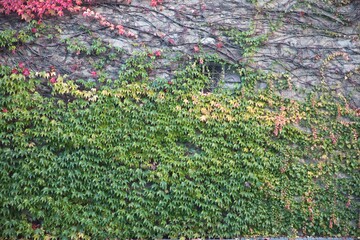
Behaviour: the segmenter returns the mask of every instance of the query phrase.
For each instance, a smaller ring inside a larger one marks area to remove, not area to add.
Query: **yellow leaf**
[[[27,22],[29,22],[31,20],[31,16],[26,13],[25,13],[21,15],[21,19],[23,19]]]
[[[208,117],[206,115],[202,115],[200,118],[200,121],[205,122],[206,121]]]
[[[51,9],[50,10],[49,8],[48,13],[53,16],[55,15],[55,11]]]

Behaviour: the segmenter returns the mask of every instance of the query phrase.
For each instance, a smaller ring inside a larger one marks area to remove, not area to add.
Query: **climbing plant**
[[[321,85],[300,101],[279,96],[279,91],[293,89],[289,74],[278,74],[249,67],[252,62],[240,61],[231,65],[241,76],[241,87],[230,89],[220,86],[210,89],[211,80],[206,68],[209,63],[230,64],[218,57],[204,52],[200,43],[192,46],[193,56],[175,56],[162,49],[150,50],[145,48],[123,60],[123,49],[115,49],[94,35],[89,43],[84,40],[83,35],[93,35],[90,30],[84,30],[82,34],[61,40],[67,51],[76,56],[85,56],[91,59],[90,79],[79,79],[61,74],[55,67],[33,70],[24,62],[0,66],[0,182],[0,239],[66,239],[231,238],[246,236],[356,236],[359,226],[359,146],[360,112],[342,95],[335,97],[326,91]],[[247,32],[229,28],[219,29],[250,58],[272,33],[258,34],[252,24]],[[5,52],[32,41],[45,27],[41,22],[31,21],[29,27],[22,31],[5,30],[0,32],[0,48]],[[168,55],[174,60],[174,76],[171,80],[155,75],[154,70]],[[87,9],[83,16],[95,18],[125,37],[136,37],[119,26],[113,26],[100,15]],[[108,75],[104,67],[111,64],[119,70],[116,79]],[[324,61],[321,76],[326,72],[325,66],[335,57],[346,56],[336,52]],[[225,47],[220,38],[213,47],[220,51]],[[150,1],[153,6],[163,3],[159,1]],[[166,43],[172,45],[173,39],[166,38]]]
[[[160,81],[156,84],[148,78],[149,55],[140,54],[129,59],[118,79],[99,86],[86,87],[61,76],[42,72],[24,73],[25,65],[0,67],[0,158],[2,187],[0,191],[0,237],[5,238],[72,238],[76,239],[153,238],[168,238],[227,237],[267,235],[279,235],[356,236],[358,222],[359,148],[359,113],[348,105],[345,99],[334,101],[325,94],[310,94],[305,102],[280,98],[275,91],[280,76],[262,74],[248,71],[242,89],[232,91],[202,92],[208,81],[198,60],[177,73],[172,82]],[[257,79],[266,77],[270,87],[260,90],[254,88]]]
[[[64,11],[77,12],[83,10],[87,10],[80,7],[84,4],[95,4],[101,1],[93,0],[32,0],[0,0],[0,13],[4,13],[9,14],[13,12],[18,14],[23,19],[28,21],[28,20],[36,18],[42,18],[46,15],[55,16],[55,15],[62,16],[64,15]],[[155,7],[162,4],[163,0],[150,0],[150,6]],[[125,0],[126,3],[131,4],[131,0]]]

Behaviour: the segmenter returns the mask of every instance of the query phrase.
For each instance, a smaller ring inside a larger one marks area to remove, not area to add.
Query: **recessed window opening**
[[[203,70],[204,74],[208,76],[210,80],[209,86],[203,91],[207,92],[211,92],[216,88],[221,87],[227,89],[234,89],[239,86],[240,86],[241,82],[241,77],[237,69],[231,66],[226,64],[222,64],[215,62],[209,62],[204,66]]]
[[[210,62],[206,64],[203,69],[204,74],[210,79],[210,82],[208,88],[204,89],[205,92],[210,92],[214,90],[218,85],[220,81],[224,78],[224,70],[223,66],[219,63],[214,62]]]

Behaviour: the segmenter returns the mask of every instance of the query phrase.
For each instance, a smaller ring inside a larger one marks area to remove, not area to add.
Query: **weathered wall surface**
[[[57,19],[46,19],[45,22],[59,25],[59,32],[54,32],[52,37],[41,37],[33,44],[18,47],[16,54],[3,50],[1,54],[0,63],[15,63],[22,61],[30,65],[35,70],[54,65],[61,74],[67,74],[72,78],[82,78],[91,77],[91,64],[97,59],[69,51],[62,39],[67,39],[86,42],[93,38],[100,38],[107,43],[125,50],[122,59],[116,59],[103,68],[115,78],[118,72],[118,68],[133,51],[155,51],[160,50],[163,57],[157,64],[157,71],[152,75],[170,78],[176,69],[175,59],[172,63],[170,57],[176,58],[179,53],[184,53],[183,61],[191,60],[194,55],[217,54],[230,63],[237,63],[256,69],[278,73],[288,73],[291,78],[291,84],[296,88],[309,89],[321,83],[336,94],[342,94],[351,98],[354,106],[359,108],[360,64],[360,1],[349,1],[339,4],[321,1],[263,0],[254,3],[244,0],[207,1],[201,0],[173,1],[164,1],[163,5],[156,8],[151,8],[148,1],[133,0],[130,6],[121,1],[110,0],[90,4],[89,8],[100,14],[113,23],[123,25],[126,31],[135,36],[127,37],[100,25],[98,21],[74,14]],[[241,32],[248,32],[255,42],[256,36],[265,38],[254,54],[244,54],[243,48],[224,33],[231,28]],[[14,16],[0,16],[0,30],[24,24]],[[298,98],[292,91],[281,92],[284,96]]]

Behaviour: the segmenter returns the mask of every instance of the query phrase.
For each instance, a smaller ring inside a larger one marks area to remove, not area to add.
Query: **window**
[[[211,81],[208,88],[203,90],[206,92],[210,92],[214,90],[216,88],[220,86],[220,87],[228,89],[235,89],[235,88],[240,86],[241,82],[241,77],[237,69],[229,65],[226,65],[214,62],[210,62],[205,65],[203,70],[205,75],[207,75]]]

